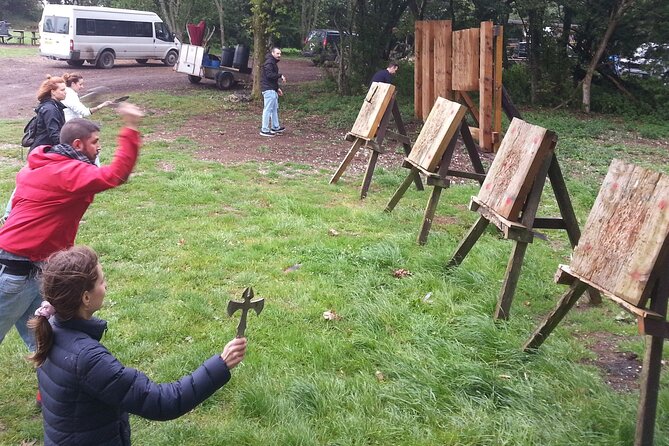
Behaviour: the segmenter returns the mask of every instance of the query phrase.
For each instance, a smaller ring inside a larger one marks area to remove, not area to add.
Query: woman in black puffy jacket
[[[30,150],[42,145],[54,145],[59,144],[59,140],[60,131],[65,122],[64,110],[65,106],[61,102],[66,97],[66,84],[64,78],[47,75],[47,79],[41,84],[37,94],[37,98],[40,103],[35,110],[38,116],[36,136]]]

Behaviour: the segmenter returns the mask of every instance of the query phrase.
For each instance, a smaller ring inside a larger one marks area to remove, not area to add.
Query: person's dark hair
[[[66,250],[60,251],[50,256],[44,265],[41,275],[41,289],[43,298],[53,306],[56,312],[55,316],[60,320],[69,320],[77,317],[84,292],[92,290],[98,278],[98,256],[91,248],[84,246],[75,246]],[[28,321],[28,326],[34,331],[37,349],[29,358],[38,367],[42,365],[46,359],[53,342],[53,331],[47,317],[37,316]]]
[[[65,80],[61,77],[47,75],[47,78],[40,86],[37,93],[37,98],[40,103],[46,100],[51,97],[51,92],[58,88],[58,84],[65,83]]]
[[[83,76],[77,73],[66,73],[61,77],[63,78],[65,82],[67,87],[71,87],[73,83],[79,83],[83,78]]]
[[[95,132],[99,132],[100,128],[98,125],[91,121],[81,118],[74,118],[63,125],[60,134],[60,143],[71,145],[75,139],[85,139],[91,136]]]
[[[387,68],[399,67],[398,63],[395,61],[389,61]]]

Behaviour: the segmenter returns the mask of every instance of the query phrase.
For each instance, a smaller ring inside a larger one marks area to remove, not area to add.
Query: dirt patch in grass
[[[639,378],[641,374],[642,365],[642,361],[637,354],[629,351],[622,351],[619,346],[621,342],[628,340],[627,337],[606,332],[591,332],[586,335],[579,336],[579,339],[585,342],[588,348],[597,355],[596,359],[589,359],[582,361],[586,364],[594,365],[602,372],[605,382],[614,390],[620,392],[631,392],[639,389]]]
[[[157,140],[165,140],[170,141],[178,137],[185,137],[195,142],[198,148],[195,152],[196,157],[203,160],[216,161],[225,164],[237,164],[252,161],[284,163],[297,163],[334,172],[351,147],[351,143],[344,140],[347,130],[333,128],[327,125],[327,118],[323,116],[298,116],[289,110],[280,110],[281,122],[287,128],[283,134],[272,137],[266,137],[259,134],[262,109],[259,104],[250,104],[248,109],[226,111],[225,114],[214,116],[199,116],[191,119],[178,129],[161,129],[147,136],[146,141]],[[377,168],[394,168],[401,165],[404,157],[401,146],[395,143],[389,142],[383,146],[389,151],[379,156]],[[359,151],[343,177],[363,175],[365,171],[372,151],[364,149]],[[455,170],[473,171],[470,161],[463,146],[457,148],[450,167]],[[480,154],[488,165],[493,156],[489,154]],[[458,184],[471,181],[455,177],[452,182]]]

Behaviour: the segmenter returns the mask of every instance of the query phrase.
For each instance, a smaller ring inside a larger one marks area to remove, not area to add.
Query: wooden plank
[[[599,290],[605,296],[629,312],[639,317],[647,319],[664,320],[663,316],[655,312],[633,305],[608,291],[597,284],[573,271],[566,265],[560,265],[558,271],[556,274],[556,282],[563,284],[568,283],[570,277],[587,284],[592,288]],[[560,274],[561,270],[564,274]]]
[[[470,210],[475,211],[484,216],[487,220],[498,228],[503,234],[505,239],[511,239],[527,243],[531,243],[533,240],[533,234],[530,229],[520,223],[503,218],[476,197],[472,197],[470,204]]]
[[[452,22],[448,20],[435,21],[433,27],[433,31],[435,35],[434,44],[434,53],[435,57],[434,70],[434,96],[435,102],[437,97],[443,97],[448,99],[452,99],[453,95],[451,87],[452,77]]]
[[[614,159],[603,183],[574,253],[570,268],[576,273],[591,281],[602,289],[636,306],[643,307],[652,287],[650,280],[657,261],[669,235],[669,177],[665,175]]]
[[[496,26],[495,39],[494,79],[493,104],[493,134],[496,133],[500,134],[502,130],[502,113],[503,61],[504,46],[503,45],[503,26]],[[500,141],[502,140],[493,138],[493,151],[498,151]]]
[[[434,21],[426,21],[423,25],[423,33],[422,37],[423,43],[423,51],[424,57],[422,63],[423,68],[422,71],[422,107],[423,111],[422,114],[424,119],[428,116],[435,100],[434,95],[434,41],[433,37]]]
[[[391,84],[374,82],[370,87],[361,107],[358,115],[350,133],[361,138],[368,140],[372,139],[376,134],[381,120],[388,110],[388,107],[395,91],[395,86]]]
[[[479,91],[479,83],[480,31],[477,27],[453,32],[452,85],[453,90],[458,91]]]
[[[531,352],[536,350],[546,339],[554,329],[578,300],[581,295],[586,291],[588,285],[578,280],[571,285],[569,290],[562,297],[555,308],[538,327],[525,344],[523,348],[524,352]]]
[[[480,37],[480,63],[479,86],[479,125],[480,133],[479,144],[482,150],[488,152],[492,152],[493,148],[492,134],[493,126],[493,103],[494,87],[493,52],[493,24],[491,21],[481,22]]]
[[[353,159],[355,155],[362,146],[365,140],[356,138],[354,143],[335,173],[333,175],[330,180],[329,184],[335,184],[342,175],[346,169]]]
[[[519,119],[513,119],[494,160],[478,195],[478,199],[492,209],[501,216],[512,221],[517,221],[531,187],[539,170],[548,157],[552,155],[551,146],[556,137],[554,133],[541,127],[529,124]]]
[[[525,254],[529,243],[518,241],[514,241],[514,246],[508,262],[502,286],[494,314],[494,320],[508,320],[515,290],[519,279]]]
[[[415,117],[420,120],[424,120],[422,105],[422,66],[424,57],[423,56],[423,43],[422,39],[423,33],[423,27],[424,21],[415,21],[415,52],[414,75],[414,109]]]
[[[420,167],[430,172],[435,172],[445,150],[447,145],[455,135],[466,112],[466,107],[455,102],[442,98],[438,98],[423,127],[407,159],[415,165]]]
[[[447,269],[457,266],[461,263],[488,226],[489,222],[484,216],[480,216],[460,243],[450,261],[447,263],[446,268]]]

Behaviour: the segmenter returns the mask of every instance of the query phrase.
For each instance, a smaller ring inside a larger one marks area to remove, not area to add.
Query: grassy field
[[[195,159],[196,143],[182,139],[146,143],[135,173],[127,185],[99,195],[82,223],[77,243],[90,245],[100,253],[108,284],[107,302],[98,315],[110,322],[103,342],[124,364],[143,370],[158,382],[177,379],[217,352],[234,336],[237,319],[225,316],[226,303],[250,285],[266,302],[263,314],[249,316],[249,354],[228,385],[190,414],[171,422],[152,422],[132,417],[134,445],[631,445],[639,392],[614,392],[593,362],[598,357],[587,347],[598,334],[623,335],[619,350],[641,353],[644,345],[631,318],[619,318],[620,309],[611,303],[573,311],[536,355],[524,355],[519,349],[542,316],[549,311],[564,288],[551,282],[558,264],[568,262],[570,251],[565,234],[549,231],[549,242],[537,240],[529,248],[509,322],[494,323],[491,317],[512,244],[489,229],[459,269],[446,273],[443,266],[476,216],[465,208],[478,189],[473,185],[451,187],[442,197],[428,245],[420,247],[415,242],[428,194],[410,190],[391,215],[381,210],[405,174],[401,169],[378,171],[368,200],[358,201],[359,178],[348,178],[335,186],[328,185],[330,172],[292,163],[227,166]],[[605,118],[535,110],[525,112],[528,120],[558,131],[558,152],[579,219],[584,223],[611,158],[618,157],[667,171],[667,146],[658,143],[669,138],[669,125],[650,125]],[[0,346],[0,444],[11,445],[41,440],[41,417],[34,403],[37,379],[14,329]],[[149,135],[157,126],[177,127],[195,107],[224,114],[222,102],[211,96],[182,97],[167,115],[165,96],[157,93],[136,98],[156,114],[144,126]],[[18,147],[23,121],[0,122],[0,197],[8,197],[19,167]],[[344,134],[350,106],[339,106],[327,88],[313,86],[294,93],[284,107],[301,104],[300,113],[322,113],[337,109]],[[669,444],[667,375],[663,375],[655,443]],[[104,161],[109,161],[117,126],[104,112]],[[557,215],[557,208],[547,187],[540,215]],[[411,274],[397,279],[393,273],[402,268]],[[324,320],[324,311],[335,311],[335,320]]]

